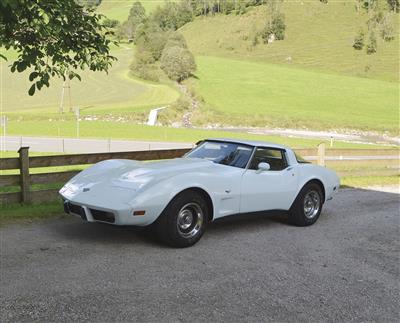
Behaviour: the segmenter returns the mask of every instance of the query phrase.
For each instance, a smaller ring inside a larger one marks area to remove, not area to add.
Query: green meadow
[[[394,134],[398,131],[398,113],[399,87],[398,83],[372,79],[311,71],[278,65],[259,63],[208,56],[197,56],[198,69],[196,82],[198,91],[207,104],[208,113],[214,112],[206,121],[216,122],[229,119],[231,123],[264,126],[319,129],[348,129],[373,130],[379,132],[388,132]]]
[[[65,89],[64,102],[64,107],[67,112],[71,104],[72,109],[78,107],[88,113],[111,113],[115,110],[133,112],[158,106],[163,106],[174,102],[179,96],[178,91],[168,84],[156,84],[133,78],[129,74],[129,68],[133,55],[132,47],[122,43],[121,46],[112,49],[111,53],[118,59],[113,65],[108,74],[88,71],[81,72],[82,81],[74,79],[70,83],[70,89]],[[63,85],[62,79],[53,79],[49,88],[44,87],[41,91],[37,91],[34,96],[29,96],[27,92],[29,86],[28,73],[11,73],[7,67],[7,63],[1,63],[2,70],[3,98],[3,111],[8,114],[13,113],[30,112],[39,116],[48,113],[57,113],[60,105]]]
[[[195,55],[206,56],[214,56],[288,66],[293,66],[316,71],[399,82],[399,14],[389,14],[395,33],[395,39],[387,42],[383,41],[377,31],[377,52],[369,56],[365,50],[355,50],[352,46],[355,35],[361,29],[368,35],[366,22],[372,16],[373,12],[367,13],[365,9],[356,13],[354,1],[329,1],[328,5],[317,1],[283,1],[281,11],[285,16],[286,31],[284,40],[274,42],[270,44],[264,44],[261,38],[257,36],[257,44],[253,47],[253,41],[256,35],[265,26],[268,16],[266,6],[261,6],[248,9],[247,13],[243,15],[218,15],[198,18],[181,29],[188,43],[189,48]],[[365,43],[369,40],[366,36]]]

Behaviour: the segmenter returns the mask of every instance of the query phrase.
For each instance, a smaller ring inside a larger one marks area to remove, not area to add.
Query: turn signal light
[[[143,210],[139,210],[141,211],[134,211],[133,214],[135,216],[141,216],[145,215],[145,211]]]

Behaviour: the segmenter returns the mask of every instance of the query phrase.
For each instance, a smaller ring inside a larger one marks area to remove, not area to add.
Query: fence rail
[[[74,170],[52,172],[48,171],[30,174],[30,169],[40,168],[81,165],[90,165],[103,160],[112,159],[156,160],[180,157],[190,149],[185,148],[122,152],[97,153],[64,155],[38,156],[29,156],[29,147],[20,147],[19,152],[19,157],[13,158],[0,158],[0,171],[6,171],[19,170],[19,174],[8,174],[0,175],[0,204],[4,204],[20,202],[26,203],[33,202],[41,202],[54,199],[57,195],[59,188],[49,188],[36,190],[32,189],[32,185],[53,186],[67,181],[80,171]],[[325,149],[325,144],[320,144],[317,148],[301,149],[295,149],[295,152],[320,165],[334,168],[340,176],[382,176],[399,174],[399,149]],[[6,192],[9,187],[13,188],[14,192]]]

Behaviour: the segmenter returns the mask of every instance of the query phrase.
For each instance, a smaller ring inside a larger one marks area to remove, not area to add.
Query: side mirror
[[[270,164],[265,162],[260,162],[258,165],[257,173],[263,172],[264,171],[268,171],[270,168]]]

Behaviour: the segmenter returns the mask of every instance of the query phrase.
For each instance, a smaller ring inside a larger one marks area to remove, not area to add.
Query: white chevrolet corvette
[[[330,199],[339,187],[339,179],[334,171],[307,162],[293,152],[290,148],[265,142],[225,139],[210,139],[199,142],[197,146],[181,158],[170,160],[147,162],[142,162],[131,160],[108,160],[100,162],[81,172],[70,180],[60,191],[66,212],[79,216],[90,222],[102,222],[117,225],[154,226],[157,232],[164,241],[176,247],[187,247],[197,242],[203,234],[208,222],[228,215],[273,210],[287,210],[290,223],[301,226],[306,226],[315,223],[320,215],[324,202]]]

